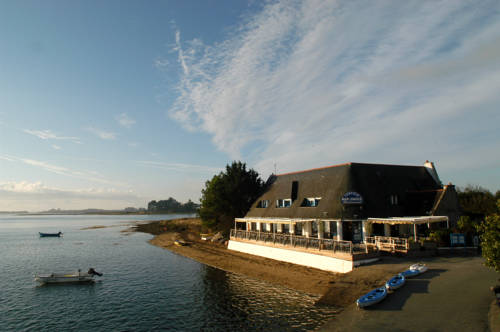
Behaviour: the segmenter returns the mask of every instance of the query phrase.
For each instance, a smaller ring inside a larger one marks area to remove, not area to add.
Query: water
[[[313,330],[333,316],[334,310],[314,306],[315,297],[210,267],[149,244],[150,234],[124,232],[133,221],[176,218],[180,216],[170,215],[136,216],[24,216],[0,215],[0,331],[46,330],[51,331],[75,330],[138,331],[298,331]],[[105,274],[93,285],[65,285],[39,286],[33,279],[35,273],[74,271],[80,267],[85,272],[90,266]],[[63,238],[39,238],[38,232],[64,232]],[[83,229],[94,226],[107,226],[99,229]]]

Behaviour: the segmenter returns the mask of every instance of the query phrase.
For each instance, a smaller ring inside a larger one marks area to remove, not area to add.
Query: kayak
[[[356,302],[357,306],[360,308],[366,307],[380,302],[381,301],[387,296],[387,290],[385,287],[381,287],[374,290],[373,290],[357,299]]]
[[[405,276],[401,273],[393,277],[388,281],[387,281],[385,285],[387,290],[395,290],[399,288],[405,284]]]

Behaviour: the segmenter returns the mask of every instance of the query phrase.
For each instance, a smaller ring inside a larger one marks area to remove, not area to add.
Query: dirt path
[[[493,296],[488,287],[495,284],[500,275],[482,265],[483,259],[479,257],[461,257],[447,258],[439,257],[426,260],[429,271],[413,279],[409,279],[406,285],[387,297],[384,301],[369,309],[359,310],[352,304],[336,317],[323,326],[319,331],[454,331],[489,331],[488,315]]]

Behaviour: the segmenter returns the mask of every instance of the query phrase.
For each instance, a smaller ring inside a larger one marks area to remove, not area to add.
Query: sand
[[[142,230],[156,235],[150,243],[205,264],[227,271],[244,275],[313,295],[321,295],[318,304],[336,307],[342,312],[322,327],[321,331],[336,331],[341,329],[351,331],[371,330],[410,331],[488,331],[490,326],[500,326],[500,317],[493,311],[497,308],[492,305],[493,293],[488,289],[497,282],[499,275],[492,270],[482,266],[483,260],[480,256],[452,257],[434,257],[425,259],[385,256],[378,262],[359,267],[347,274],[329,272],[228,250],[224,244],[217,244],[201,240],[199,236],[200,230],[199,219],[184,219],[179,221],[155,222],[141,226]],[[425,262],[429,267],[429,271],[414,279],[410,279],[404,287],[391,294],[382,302],[370,309],[362,310],[357,309],[354,303],[357,298],[376,287],[383,286],[386,280],[417,262]],[[187,246],[178,246],[173,243],[177,239],[182,239],[190,244]]]

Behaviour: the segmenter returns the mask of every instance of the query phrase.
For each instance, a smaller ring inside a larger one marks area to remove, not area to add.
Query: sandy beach
[[[232,251],[226,249],[225,245],[199,240],[199,219],[184,219],[164,224],[157,222],[139,226],[139,231],[145,231],[156,235],[150,243],[205,264],[227,271],[240,274],[314,295],[321,296],[317,303],[337,307],[342,312],[322,327],[321,331],[347,330],[352,331],[370,330],[413,331],[417,330],[428,331],[494,331],[495,326],[500,326],[500,318],[496,306],[492,305],[493,293],[488,289],[498,281],[499,275],[492,270],[482,266],[483,260],[480,256],[450,257],[435,257],[422,259],[384,256],[379,262],[359,267],[350,273],[345,274],[328,272]],[[382,286],[390,277],[402,271],[415,262],[425,262],[429,267],[429,271],[419,277],[409,280],[404,287],[389,295],[384,301],[370,309],[362,310],[357,309],[354,303],[357,298],[374,288]],[[177,238],[189,242],[189,246],[178,246],[173,243]]]

